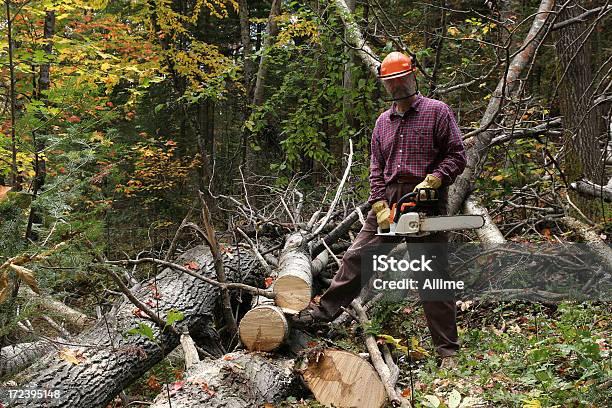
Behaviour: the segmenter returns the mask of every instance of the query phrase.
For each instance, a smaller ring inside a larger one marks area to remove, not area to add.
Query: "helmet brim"
[[[416,71],[413,69],[409,69],[411,70],[408,70],[393,74],[381,76],[379,74],[378,78],[382,80],[385,80],[397,78],[407,75]]]

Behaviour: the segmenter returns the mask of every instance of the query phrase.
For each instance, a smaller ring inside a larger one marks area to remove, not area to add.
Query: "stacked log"
[[[279,260],[279,271],[278,276],[274,283],[273,290],[276,295],[275,303],[287,313],[294,314],[308,307],[312,297],[312,285],[311,262],[310,256],[308,252],[304,236],[299,232],[289,236],[287,239]]]
[[[312,276],[310,256],[303,236],[300,232],[288,236],[279,259],[278,276],[275,281],[272,289],[275,295],[274,301],[260,296],[254,300],[253,308],[242,318],[239,327],[240,338],[243,344],[249,351],[271,351],[279,347],[286,340],[289,330],[289,326],[284,313],[294,314],[304,309],[309,305],[312,295]]]
[[[246,349],[253,351],[272,351],[279,347],[285,340],[289,331],[288,323],[282,310],[274,304],[273,300],[261,296],[256,298],[253,304],[253,308],[247,312],[240,322],[239,327],[239,332],[241,340]]]

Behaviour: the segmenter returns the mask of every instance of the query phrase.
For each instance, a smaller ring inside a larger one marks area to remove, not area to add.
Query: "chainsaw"
[[[438,200],[438,190],[429,188],[423,188],[402,196],[398,202],[392,205],[391,211],[389,219],[390,223],[390,228],[386,230],[381,230],[380,226],[376,235],[383,236],[398,236],[419,237],[428,235],[433,232],[461,230],[468,229],[477,229],[483,227],[485,219],[480,215],[434,216],[435,210]]]

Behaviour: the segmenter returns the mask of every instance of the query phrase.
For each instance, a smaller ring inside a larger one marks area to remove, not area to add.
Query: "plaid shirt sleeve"
[[[444,113],[440,119],[439,126],[436,133],[438,146],[441,148],[440,155],[442,159],[435,169],[432,174],[442,180],[444,186],[452,184],[465,168],[467,163],[467,159],[461,133],[451,109],[445,105]]]
[[[371,191],[368,201],[371,205],[372,204],[380,200],[386,200],[385,191],[386,183],[384,177],[385,162],[383,158],[380,142],[379,131],[379,122],[377,121],[372,134],[371,144],[370,177],[369,176]]]

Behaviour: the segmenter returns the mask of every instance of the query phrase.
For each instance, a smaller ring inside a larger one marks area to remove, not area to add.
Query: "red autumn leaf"
[[[155,305],[153,301],[154,300],[148,299],[145,303],[146,305],[151,307],[155,307]]]
[[[272,277],[266,277],[264,281],[265,288],[267,288],[271,286],[274,280]]]
[[[106,105],[109,107],[113,107],[114,106],[112,102],[108,101],[107,103],[106,101]]]
[[[317,345],[318,347],[318,342],[314,341],[309,341],[306,343],[307,347],[312,348],[316,347]]]
[[[157,379],[154,375],[152,375],[148,378],[147,383],[148,387],[153,390],[155,391],[159,391],[161,389],[161,385],[160,385],[158,380]]]
[[[231,361],[235,359],[236,358],[230,355],[225,355],[223,358],[223,360],[227,361]]]
[[[404,389],[403,389],[401,393],[402,397],[406,398],[410,396],[411,394],[411,389],[407,388],[406,388]]]
[[[73,115],[68,118],[67,119],[68,122],[73,123],[77,123],[81,121],[81,120],[78,116],[74,115]]]
[[[185,383],[185,381],[177,381],[173,383],[172,390],[179,390],[183,388]]]
[[[173,141],[173,140],[169,140],[164,144],[167,146],[176,146],[176,142]]]
[[[211,390],[208,385],[208,384],[204,382],[201,386],[202,390],[209,394],[211,396],[213,396],[215,393],[215,391]]]
[[[132,312],[133,315],[137,317],[144,318],[148,318],[148,316],[139,308],[135,308]]]
[[[200,269],[199,265],[196,262],[192,261],[182,265],[191,270],[192,270],[196,271]]]

